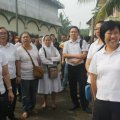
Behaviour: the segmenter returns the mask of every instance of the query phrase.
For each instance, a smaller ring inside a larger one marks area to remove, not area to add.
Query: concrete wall
[[[57,32],[58,28],[61,24],[58,18],[58,10],[60,7],[59,5],[59,7],[55,4],[53,4],[52,0],[18,0],[18,14],[19,12],[18,21],[18,30],[19,34],[20,34],[25,31],[27,31],[31,33],[36,34],[42,35],[51,34],[51,33],[56,35],[57,37]],[[9,30],[14,31],[16,31],[16,25],[15,8],[15,0],[0,0],[0,26],[4,26],[5,27]]]
[[[56,35],[57,37],[57,32],[58,26],[56,26],[49,24],[45,23],[47,24],[44,23],[43,25],[43,22],[38,21],[34,19],[32,19],[25,17],[25,18],[21,16],[18,18],[18,30],[19,34],[20,34],[25,31],[27,31],[33,34],[39,34],[41,36],[42,34],[42,36],[47,34],[51,34],[51,33]],[[16,31],[16,20],[14,14],[9,13],[4,11],[5,12],[0,12],[0,26],[6,27],[7,29],[12,31]]]
[[[54,3],[50,1],[52,0],[18,0],[18,11],[19,15],[25,16],[39,20],[50,23],[56,25],[60,26],[61,24],[58,18],[58,9],[59,9],[57,5],[53,4]],[[16,6],[15,8],[15,1],[17,0],[0,0],[0,9],[7,10],[7,11],[15,13],[16,9],[15,11]]]

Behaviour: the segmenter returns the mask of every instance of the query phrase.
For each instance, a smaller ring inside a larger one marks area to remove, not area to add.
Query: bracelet
[[[12,86],[11,86],[6,89],[8,90],[12,90]]]

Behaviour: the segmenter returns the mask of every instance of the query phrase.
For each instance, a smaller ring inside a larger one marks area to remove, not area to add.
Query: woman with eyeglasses
[[[12,90],[15,97],[14,96],[14,101],[11,103],[9,103],[9,107],[8,118],[11,120],[15,120],[17,119],[14,114],[16,103],[17,96],[16,93],[16,89],[18,80],[17,82],[16,80],[16,76],[17,78],[16,73],[17,75],[16,70],[16,61],[18,60],[17,51],[16,47],[11,43],[9,43],[9,33],[7,29],[3,27],[0,27],[0,52],[2,52],[5,56],[7,58],[8,64],[8,68],[10,76]]]

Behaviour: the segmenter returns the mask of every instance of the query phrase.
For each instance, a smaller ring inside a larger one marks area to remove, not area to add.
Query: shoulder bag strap
[[[47,57],[47,56],[44,46],[43,48],[45,55],[46,59]]]
[[[83,39],[80,39],[80,47],[82,51]]]
[[[29,56],[31,61],[33,65],[34,67],[35,65],[32,58],[30,54],[24,46],[22,46],[25,50]]]
[[[101,50],[105,45],[103,44],[97,51],[97,52]]]
[[[45,55],[46,59],[47,57],[47,56],[44,46],[43,48]],[[46,65],[47,67],[47,71],[48,69],[48,65]]]

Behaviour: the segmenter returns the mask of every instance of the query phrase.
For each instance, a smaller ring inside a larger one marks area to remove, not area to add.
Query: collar
[[[10,43],[7,43],[5,46],[1,45],[0,44],[0,48],[3,47],[7,48],[8,47],[10,46]]]
[[[103,54],[107,54],[106,47],[106,46],[102,48],[104,49],[101,50]],[[117,49],[112,52],[120,52],[120,44]]]
[[[80,39],[75,40],[77,41],[72,41],[72,39],[70,39],[69,42],[72,43],[79,43],[80,41]]]

